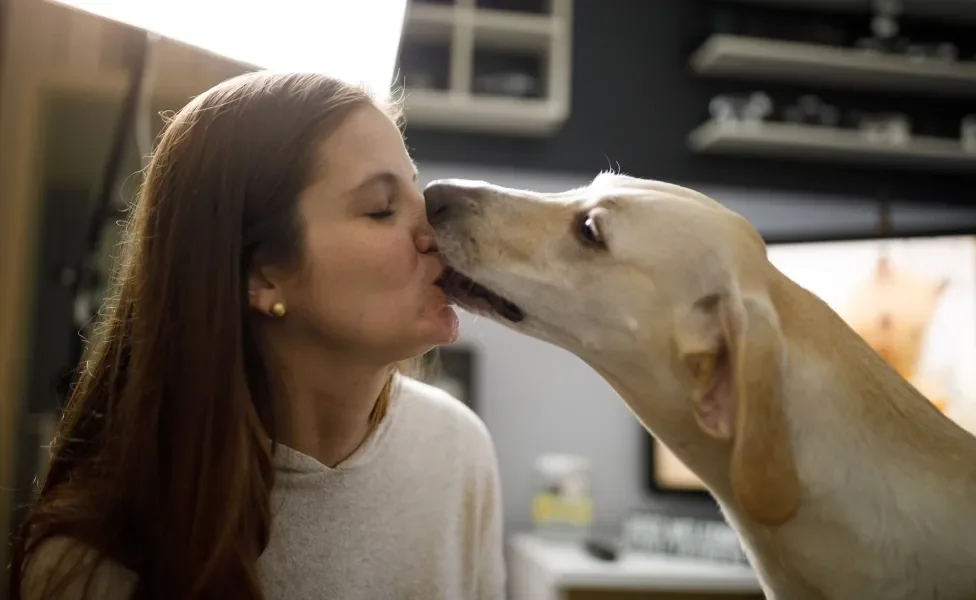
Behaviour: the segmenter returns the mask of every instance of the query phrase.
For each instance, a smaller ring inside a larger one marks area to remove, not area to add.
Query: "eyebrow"
[[[389,186],[395,186],[399,179],[397,175],[390,171],[380,171],[367,176],[364,180],[354,187],[353,191],[361,190],[375,184],[381,184]],[[412,179],[413,183],[418,182],[418,170],[414,164]]]

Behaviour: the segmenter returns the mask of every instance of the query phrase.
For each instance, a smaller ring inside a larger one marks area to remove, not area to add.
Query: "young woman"
[[[128,225],[112,294],[61,423],[48,477],[15,542],[11,592],[14,600],[64,599],[422,599],[503,598],[504,591],[499,484],[493,444],[483,423],[456,399],[397,373],[397,364],[457,339],[458,317],[435,282],[443,269],[394,110],[374,102],[363,90],[321,75],[255,73],[229,80],[192,101],[165,126]]]

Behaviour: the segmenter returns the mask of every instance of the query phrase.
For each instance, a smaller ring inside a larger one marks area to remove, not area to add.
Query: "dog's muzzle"
[[[435,228],[459,219],[473,211],[477,206],[476,198],[479,193],[477,188],[464,184],[458,180],[445,179],[433,181],[425,187],[424,192],[427,220]]]

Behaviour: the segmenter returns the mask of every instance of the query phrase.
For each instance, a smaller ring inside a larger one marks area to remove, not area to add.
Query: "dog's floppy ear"
[[[752,520],[769,525],[779,524],[790,518],[799,504],[800,489],[783,406],[783,337],[773,308],[758,300],[740,297],[736,294],[713,294],[700,299],[679,323],[677,342],[682,361],[690,368],[694,379],[691,398],[695,417],[700,428],[709,435],[733,443],[730,470],[731,484],[736,503]]]

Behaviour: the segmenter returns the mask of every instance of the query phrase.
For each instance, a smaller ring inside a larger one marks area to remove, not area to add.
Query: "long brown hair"
[[[40,543],[54,536],[68,536],[139,575],[135,598],[262,598],[255,563],[268,543],[271,518],[269,500],[274,478],[271,441],[280,433],[273,391],[277,387],[257,340],[246,295],[247,273],[256,263],[298,267],[302,257],[303,229],[295,203],[309,179],[319,143],[356,107],[376,105],[399,123],[396,105],[380,105],[365,90],[322,75],[253,73],[226,81],[193,100],[166,123],[125,230],[122,253],[95,337],[80,368],[55,440],[48,475],[14,542],[10,597],[19,600],[25,567]],[[389,381],[374,410],[374,421],[383,412],[390,393]],[[84,577],[83,569],[75,568],[69,578]],[[48,586],[49,598],[57,597],[56,586]]]

